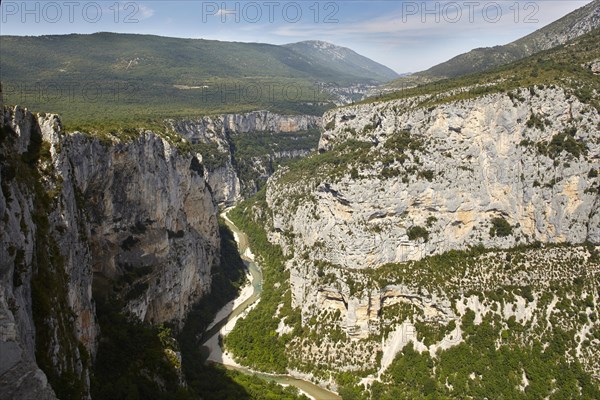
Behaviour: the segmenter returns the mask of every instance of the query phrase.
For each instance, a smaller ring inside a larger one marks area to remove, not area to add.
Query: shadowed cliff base
[[[196,304],[188,316],[184,327],[179,337],[182,353],[182,365],[189,388],[204,399],[229,399],[233,400],[244,399],[261,399],[270,397],[280,399],[297,399],[296,389],[283,387],[273,382],[268,382],[255,376],[248,375],[213,364],[206,364],[208,353],[207,348],[201,345],[207,338],[206,330],[210,325],[218,311],[236,297],[240,286],[244,283],[246,267],[239,255],[232,232],[222,223],[220,227],[221,239],[221,267],[213,276],[213,283],[210,295],[204,298]]]

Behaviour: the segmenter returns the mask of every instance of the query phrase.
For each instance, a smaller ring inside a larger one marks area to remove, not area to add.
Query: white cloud
[[[386,16],[351,23],[341,22],[337,24],[315,25],[289,24],[277,27],[272,33],[279,36],[296,37],[328,37],[339,35],[363,36],[368,35],[402,35],[403,39],[412,38],[428,38],[437,37],[446,38],[449,34],[462,36],[483,30],[505,34],[507,29],[519,32],[527,31],[531,32],[590,2],[591,0],[562,2],[556,1],[522,2],[515,9],[515,1],[485,1],[470,2],[448,1],[429,2],[427,10],[438,10],[437,12],[427,13],[421,2],[407,2],[394,13]],[[470,6],[469,3],[478,3],[478,6]],[[500,10],[496,9],[500,5]]]
[[[155,14],[155,11],[147,6],[140,3],[139,7],[139,11],[136,15],[138,16],[138,19],[142,20],[150,18]]]

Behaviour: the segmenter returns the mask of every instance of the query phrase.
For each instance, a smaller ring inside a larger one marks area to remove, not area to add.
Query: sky
[[[211,39],[215,40],[282,44],[306,40],[322,40],[350,48],[401,73],[416,72],[430,67],[474,48],[505,44],[532,32],[589,3],[592,0],[494,1],[483,0],[469,1],[340,0],[336,1],[300,0],[292,1],[201,1],[197,0],[109,1],[16,1],[2,0],[0,7],[0,35],[39,35],[98,32],[102,31],[151,34],[174,37]]]

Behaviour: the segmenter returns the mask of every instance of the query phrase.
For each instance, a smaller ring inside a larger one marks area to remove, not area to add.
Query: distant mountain
[[[1,36],[3,80],[9,80],[18,74],[29,73],[34,78],[42,74],[49,77],[77,74],[84,75],[92,72],[115,77],[125,73],[139,77],[154,77],[174,83],[196,82],[217,77],[240,78],[250,76],[274,77],[283,76],[314,79],[328,82],[334,81],[340,84],[385,82],[400,76],[388,68],[356,53],[352,50],[324,42],[304,42],[282,46],[258,43],[229,42],[199,39],[185,39],[145,35],[108,33],[104,32],[88,35],[75,34],[32,37]]]
[[[336,87],[379,84],[398,77],[393,71],[348,49],[321,42],[298,43],[284,46],[256,43],[225,42],[212,40],[172,38],[149,35],[106,33],[88,35],[76,34],[32,37],[0,36],[1,57],[0,62],[1,77],[7,103],[17,103],[34,109],[61,113],[67,122],[75,120],[143,118],[150,114],[155,117],[248,111],[266,109],[277,112],[319,114],[333,105],[334,96],[319,89],[324,84]],[[23,96],[23,92],[31,89],[34,83],[43,89],[50,84],[49,91],[41,96]],[[96,102],[87,101],[97,94],[99,88],[103,94]],[[64,96],[75,87],[75,96]],[[118,90],[118,96],[108,96]]]
[[[360,55],[348,48],[342,47],[323,41],[304,41],[285,45],[285,47],[291,49],[307,58],[311,60],[312,65],[317,65],[324,66],[339,73],[343,76],[355,76],[357,80],[362,79],[366,76],[373,80],[384,82],[400,77],[401,76],[394,71],[366,57]]]
[[[506,45],[484,48],[479,48],[455,57],[443,63],[437,65],[427,70],[413,74],[407,77],[403,77],[389,84],[389,86],[404,86],[429,82],[447,78],[457,77],[476,72],[480,72],[521,59],[541,51],[555,47],[600,27],[600,0],[595,1],[536,31],[531,34]]]

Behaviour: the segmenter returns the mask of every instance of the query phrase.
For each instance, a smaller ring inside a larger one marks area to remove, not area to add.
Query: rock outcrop
[[[1,162],[0,179],[0,274],[2,282],[0,294],[0,350],[2,357],[0,376],[3,394],[15,399],[42,399],[60,397],[60,390],[77,390],[81,398],[89,398],[89,355],[95,354],[98,332],[92,291],[115,290],[127,303],[126,309],[141,319],[154,323],[169,321],[181,323],[191,305],[208,292],[211,281],[210,270],[219,260],[219,240],[216,205],[203,175],[202,165],[194,155],[183,153],[163,139],[149,131],[130,141],[103,141],[81,133],[65,134],[56,115],[36,115],[17,107],[2,109],[0,146]]]
[[[351,340],[341,344],[334,338],[307,343],[299,338],[292,346],[297,362],[327,363],[344,371],[359,368],[362,357],[382,372],[404,345],[412,341],[418,351],[445,349],[461,341],[460,320],[468,310],[474,310],[477,316],[483,313],[471,297],[462,307],[457,301],[471,288],[478,293],[512,285],[533,287],[552,280],[571,279],[572,272],[552,273],[553,261],[533,256],[518,273],[506,274],[507,266],[490,266],[488,256],[477,260],[479,272],[466,269],[443,273],[449,281],[422,281],[419,271],[405,272],[416,262],[435,255],[473,247],[506,249],[536,243],[600,245],[600,177],[600,115],[597,109],[561,87],[531,87],[456,101],[440,101],[437,105],[423,107],[421,97],[346,107],[328,112],[323,117],[324,130],[319,145],[320,154],[296,166],[280,169],[269,181],[266,193],[266,209],[255,210],[268,220],[269,240],[280,245],[291,259],[285,265],[289,269],[293,307],[301,308],[303,323],[321,335],[326,326],[340,327]],[[499,318],[529,321],[534,313],[544,313],[534,301],[518,300],[509,306],[493,306]],[[441,327],[443,334],[440,342],[422,342],[424,325]],[[580,250],[556,249],[556,259],[565,258],[579,258]],[[378,364],[369,357],[379,348],[384,354],[383,364]],[[327,359],[318,355],[332,346],[337,350]],[[440,272],[428,270],[422,273],[432,279]],[[406,338],[407,329],[415,331],[413,338]],[[597,363],[590,362],[590,372],[598,369]],[[369,341],[382,335],[382,344]],[[310,352],[303,353],[304,346],[312,346]],[[549,289],[539,286],[540,294]]]
[[[355,154],[335,172],[326,164],[318,172],[299,181],[284,181],[286,170],[276,173],[268,187],[267,200],[273,211],[274,229],[294,234],[293,248],[300,254],[308,250],[316,257],[346,268],[369,268],[392,262],[401,262],[479,244],[488,247],[507,247],[535,241],[558,243],[600,242],[600,219],[596,172],[600,155],[598,128],[600,116],[597,110],[558,88],[538,88],[532,91],[521,89],[514,99],[503,93],[426,108],[413,107],[417,99],[343,108],[324,115],[324,124],[333,127],[322,134],[320,152],[327,152],[345,144],[351,147],[343,151]],[[510,224],[510,234],[494,232],[501,219]]]
[[[283,134],[291,134],[297,132],[304,132],[318,129],[320,122],[320,117],[305,115],[281,115],[272,113],[268,111],[257,111],[243,114],[228,114],[211,117],[207,116],[194,120],[171,120],[170,124],[174,131],[183,136],[193,144],[202,144],[212,146],[204,149],[203,155],[205,168],[205,176],[212,190],[217,203],[230,206],[243,197],[249,196],[255,193],[260,182],[264,182],[273,172],[272,163],[277,160],[304,157],[317,148],[305,147],[300,147],[285,151],[276,151],[276,144]],[[275,144],[274,149],[266,151],[262,154],[256,155],[249,161],[238,156],[234,140],[243,134],[272,134],[271,142]]]

